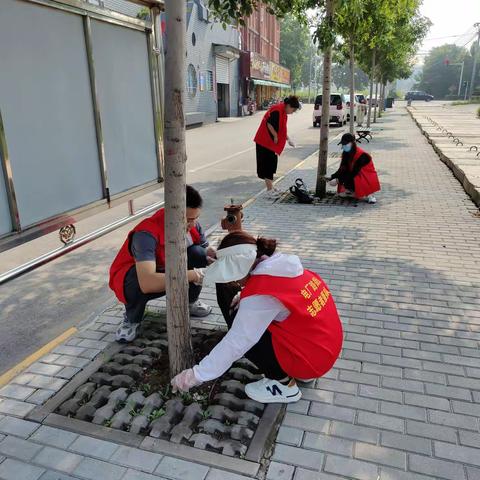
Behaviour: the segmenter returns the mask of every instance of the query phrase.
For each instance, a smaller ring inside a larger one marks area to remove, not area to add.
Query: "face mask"
[[[344,145],[343,144],[342,149],[345,153],[349,153],[350,152],[352,148],[352,144],[350,143],[346,145]]]

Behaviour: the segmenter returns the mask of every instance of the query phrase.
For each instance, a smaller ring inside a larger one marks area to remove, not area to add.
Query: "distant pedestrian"
[[[256,145],[257,176],[265,181],[268,194],[272,197],[276,197],[279,193],[273,186],[273,177],[277,170],[278,161],[278,157],[284,149],[287,141],[291,146],[295,146],[288,136],[287,131],[287,116],[293,113],[300,108],[300,103],[298,97],[293,95],[288,97],[281,103],[273,105],[265,114],[255,136],[254,141]]]
[[[352,195],[359,199],[363,199],[372,204],[376,203],[376,199],[373,194],[381,189],[377,173],[374,166],[372,158],[368,153],[363,150],[356,144],[355,138],[351,133],[347,133],[342,136],[340,143],[342,146],[342,157],[339,169],[327,179],[331,185],[337,185],[337,192],[341,195]]]

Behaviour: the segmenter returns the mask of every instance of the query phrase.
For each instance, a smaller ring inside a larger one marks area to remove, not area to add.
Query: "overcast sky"
[[[430,18],[433,24],[421,48],[422,54],[433,47],[448,43],[454,43],[461,46],[468,42],[474,35],[473,23],[480,22],[480,0],[423,0],[423,4],[421,8],[421,13]]]

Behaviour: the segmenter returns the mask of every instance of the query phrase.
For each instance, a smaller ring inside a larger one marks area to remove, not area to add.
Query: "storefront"
[[[271,104],[280,101],[290,89],[290,73],[289,69],[268,60],[256,53],[252,52],[242,52],[241,66],[242,84],[242,93],[245,99],[250,99],[255,101],[258,109],[266,109]]]

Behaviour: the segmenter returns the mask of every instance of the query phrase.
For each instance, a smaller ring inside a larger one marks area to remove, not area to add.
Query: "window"
[[[214,88],[213,75],[213,71],[207,71],[206,83],[206,87],[207,91],[212,92],[213,92]]]
[[[196,44],[196,37],[195,33],[192,33],[192,45],[195,46]]]
[[[195,67],[191,64],[189,64],[187,71],[187,92],[191,98],[195,97],[197,92],[197,86],[198,82],[197,79],[197,75]]]

